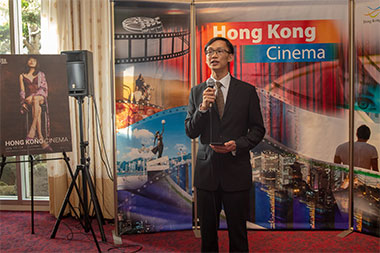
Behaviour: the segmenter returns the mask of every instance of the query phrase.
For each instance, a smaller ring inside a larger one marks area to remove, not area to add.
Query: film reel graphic
[[[190,32],[188,30],[172,32],[164,32],[163,25],[159,17],[154,18],[144,17],[131,17],[122,21],[122,28],[129,33],[119,33],[115,34],[115,44],[118,44],[123,50],[123,52],[120,51],[120,58],[116,53],[115,64],[139,63],[166,60],[182,56],[189,53]],[[124,53],[127,57],[123,57]]]
[[[136,33],[152,33],[163,32],[163,26],[160,17],[151,18],[149,17],[132,17],[130,18],[126,18],[126,19],[122,21],[122,26],[127,32]]]

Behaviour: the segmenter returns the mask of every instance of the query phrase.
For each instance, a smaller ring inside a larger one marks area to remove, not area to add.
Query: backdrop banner
[[[5,156],[68,152],[72,150],[69,112],[68,93],[66,66],[66,56],[58,55],[0,55],[0,155]]]
[[[380,32],[380,2],[375,0],[355,0],[355,43],[356,47],[355,88],[355,122],[354,131],[363,124],[370,128],[371,133],[368,142],[376,148],[377,152],[377,164],[380,150]],[[375,235],[380,236],[380,174],[364,169],[356,168],[354,172],[354,230]],[[341,139],[342,143],[348,140],[348,135],[345,140]]]
[[[253,184],[249,227],[259,229],[348,229],[348,219],[348,164],[335,161],[337,147],[348,140],[349,133],[348,0],[332,0],[328,2],[308,1],[281,1],[281,5],[272,1],[195,3],[196,33],[196,65],[197,83],[207,80],[211,74],[205,62],[204,46],[212,37],[221,36],[228,38],[235,45],[235,55],[230,71],[232,75],[255,86],[258,92],[267,133],[261,144],[251,151],[252,179]],[[190,142],[184,131],[184,121],[190,88],[189,33],[190,4],[123,1],[115,1],[115,45],[117,144],[118,227],[121,234],[183,229],[190,229],[192,224]],[[380,139],[379,101],[380,77],[378,2],[361,0],[357,1],[356,16],[357,46],[355,92],[355,131],[358,126],[365,124],[371,129],[371,138],[367,141],[379,151]],[[380,173],[357,165],[355,169],[354,217],[355,230],[379,236],[380,190]],[[221,227],[227,227],[222,214]]]
[[[114,10],[115,68],[116,111],[117,183],[117,220],[119,234],[148,232],[185,229],[192,229],[191,155],[191,140],[185,135],[184,122],[190,87],[190,62],[189,51],[190,31],[189,33],[190,5],[183,4],[116,1]]]
[[[348,1],[334,0],[328,3],[284,1],[279,5],[274,2],[259,1],[250,3],[228,3],[196,4],[198,57],[197,72],[198,82],[205,81],[211,74],[205,62],[204,46],[211,37],[220,36],[228,38],[235,45],[235,58],[230,70],[232,75],[255,86],[260,96],[262,110],[267,133],[262,143],[250,152],[253,174],[252,210],[250,219],[252,228],[277,229],[348,229],[348,165],[334,164],[335,151],[338,145],[348,140],[349,91],[348,74]],[[358,168],[355,202],[355,213],[356,229],[365,225],[365,231],[379,235],[379,216],[372,215],[380,212],[379,192],[380,188],[379,173]],[[379,62],[378,55],[379,43],[378,22],[374,21],[366,39],[376,41],[372,47],[372,56],[358,56],[357,64],[361,76],[371,82],[367,87],[367,98],[379,88]],[[379,129],[378,102],[371,101],[378,109],[370,108],[364,109],[365,102],[357,101],[355,116],[369,125],[373,132],[369,142],[379,148]],[[378,14],[379,7],[374,5],[359,15],[363,16],[371,11]]]

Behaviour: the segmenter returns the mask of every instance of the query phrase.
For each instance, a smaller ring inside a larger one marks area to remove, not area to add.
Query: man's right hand
[[[216,93],[214,88],[209,87],[205,89],[203,93],[203,98],[202,103],[200,109],[203,110],[208,110],[212,104],[213,103],[215,102],[216,97],[215,93]]]

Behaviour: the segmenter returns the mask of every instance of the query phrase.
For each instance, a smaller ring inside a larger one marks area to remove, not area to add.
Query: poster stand
[[[355,32],[354,27],[354,18],[355,4],[354,0],[350,0],[349,3],[348,13],[349,19],[349,85],[350,83],[349,90],[350,101],[349,108],[349,160],[349,209],[349,225],[348,229],[338,234],[338,237],[343,238],[349,235],[354,231],[353,224],[353,211],[354,213],[353,204],[353,196],[354,174],[354,122],[355,94],[354,90],[355,82],[355,75],[354,77],[355,69],[355,43],[354,36]]]
[[[11,161],[7,162],[6,160],[6,156],[2,155],[2,159],[0,165],[0,178],[1,178],[4,168],[6,164],[19,163],[30,163],[30,181],[31,201],[31,234],[35,234],[34,229],[34,175],[33,177],[34,164],[37,162],[55,160],[59,160],[63,159],[65,160],[67,165],[69,165],[68,163],[68,159],[65,152],[63,152],[63,158],[56,158],[36,159],[33,155],[29,155],[29,159],[28,160],[18,161]]]

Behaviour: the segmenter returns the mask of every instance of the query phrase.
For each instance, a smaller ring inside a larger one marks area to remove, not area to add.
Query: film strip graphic
[[[272,97],[276,99],[280,100],[280,101],[285,103],[291,105],[291,101],[283,96],[280,95],[274,92],[268,91],[262,88],[256,88],[258,94],[267,97],[267,98]]]
[[[189,53],[189,41],[190,31],[183,31],[181,32],[152,33],[150,34],[115,34],[115,42],[122,41],[126,41],[126,48],[128,57],[122,58],[115,58],[115,64],[141,63],[146,62],[158,61],[170,59],[178,57],[185,55]],[[144,45],[144,49],[142,53],[143,56],[133,57],[131,53],[135,51],[133,44],[138,45],[140,51],[141,45]],[[159,41],[151,49],[148,45],[148,40],[154,40]],[[175,52],[176,41],[181,40],[180,50]],[[152,50],[158,51],[158,54],[154,55],[149,55],[147,51]],[[164,47],[167,48],[171,47],[170,53],[163,53]]]
[[[138,102],[128,99],[125,99],[121,100],[116,100],[117,103],[133,104],[135,105],[142,106],[151,107],[163,110],[164,108],[165,107],[161,106],[145,102]]]

